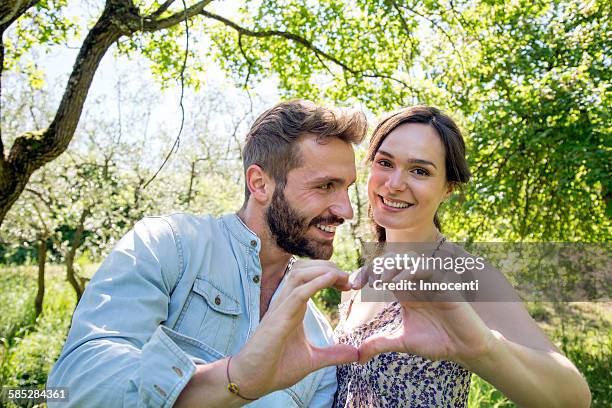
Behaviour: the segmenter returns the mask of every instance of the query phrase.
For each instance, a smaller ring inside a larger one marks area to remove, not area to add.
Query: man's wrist
[[[261,370],[257,367],[254,367],[249,358],[242,352],[240,352],[236,355],[231,357],[231,362],[228,360],[230,362],[229,373],[232,383],[236,384],[240,392],[240,394],[245,396],[249,399],[258,399],[267,394],[273,391],[269,386],[268,382],[269,378],[262,378],[262,376],[258,374]]]
[[[228,383],[227,386],[228,391],[246,401],[254,401],[260,398],[259,396],[255,397],[250,397],[243,394],[240,387],[236,382],[232,380],[232,374],[231,376],[230,371],[233,355],[227,358],[226,374]]]

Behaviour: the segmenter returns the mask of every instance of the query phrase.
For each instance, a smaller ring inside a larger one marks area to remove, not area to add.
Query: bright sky
[[[118,115],[117,100],[119,96],[117,85],[121,83],[121,93],[124,97],[136,93],[144,87],[152,90],[155,102],[148,127],[154,129],[165,128],[171,134],[177,134],[180,125],[181,113],[179,105],[180,88],[177,84],[161,92],[158,82],[153,79],[145,59],[136,57],[130,60],[123,56],[117,57],[113,46],[106,54],[95,75],[85,106],[81,122],[96,100],[103,100],[101,108],[110,115]],[[81,45],[81,41],[70,41],[68,45],[54,46],[46,54],[34,49],[30,56],[44,73],[46,87],[53,87],[53,84],[58,84],[57,97],[58,102]],[[205,82],[216,89],[220,88],[228,90],[223,94],[228,98],[237,98],[247,100],[247,93],[234,87],[232,82],[214,61],[206,64],[208,70],[205,75]],[[270,78],[255,86],[251,91],[253,98],[253,112],[256,114],[279,100],[275,79]],[[83,2],[79,5],[75,2],[69,2],[68,16],[77,16],[82,25],[81,38],[87,33],[86,24],[99,16],[99,10],[87,2]],[[216,10],[229,18],[235,18],[236,1],[223,1]],[[187,118],[195,108],[189,99],[199,96],[190,90],[186,90],[184,104]],[[235,114],[241,116],[245,113],[241,111]],[[205,87],[199,93],[208,92]],[[235,106],[239,107],[242,105],[236,102]],[[95,108],[100,109],[99,103]]]

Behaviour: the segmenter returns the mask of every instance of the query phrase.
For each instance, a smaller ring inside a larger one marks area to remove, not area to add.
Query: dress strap
[[[351,297],[348,301],[348,303],[346,307],[346,313],[345,318],[348,318],[352,308],[352,306],[356,297],[359,293],[359,290],[355,290],[355,294],[354,292]],[[358,271],[360,271],[359,269]]]

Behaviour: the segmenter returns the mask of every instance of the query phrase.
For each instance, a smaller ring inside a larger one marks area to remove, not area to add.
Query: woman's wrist
[[[498,363],[498,358],[504,353],[504,349],[506,345],[506,339],[501,333],[495,330],[488,330],[487,336],[477,350],[472,350],[472,353],[468,356],[458,359],[457,362],[465,368],[472,372],[478,373],[481,372],[486,372],[495,368]]]

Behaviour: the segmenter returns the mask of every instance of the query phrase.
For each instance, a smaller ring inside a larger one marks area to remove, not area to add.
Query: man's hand
[[[250,398],[256,398],[277,390],[286,388],[296,383],[310,373],[323,367],[357,361],[358,357],[357,349],[349,345],[334,345],[323,348],[312,346],[306,338],[303,327],[303,321],[309,298],[322,288],[334,287],[340,290],[350,290],[351,286],[348,281],[348,274],[338,269],[336,265],[327,261],[298,261],[293,266],[283,288],[271,305],[256,331],[243,348],[232,360],[230,375],[233,382],[239,385],[241,394]]]

